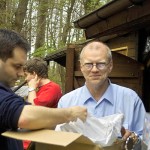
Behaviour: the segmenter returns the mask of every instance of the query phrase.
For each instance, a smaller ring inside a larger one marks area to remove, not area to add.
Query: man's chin
[[[5,86],[9,88],[13,86],[10,85],[10,83],[6,82],[2,82]]]
[[[11,81],[9,84],[8,82],[9,86],[10,87],[14,87],[15,86],[15,82],[17,81]]]
[[[9,80],[8,81],[9,77],[6,77],[2,79],[4,80],[0,81],[7,87],[13,87],[15,84],[16,80]],[[7,78],[7,79],[6,80],[6,78]]]
[[[94,80],[90,81],[90,84],[94,86],[101,84],[100,83],[100,81],[98,80]]]

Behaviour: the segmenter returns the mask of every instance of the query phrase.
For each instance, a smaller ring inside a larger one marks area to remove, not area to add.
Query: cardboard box
[[[2,135],[7,137],[14,138],[20,140],[28,140],[36,142],[35,144],[36,150],[76,150],[122,150],[124,146],[124,141],[120,140],[115,144],[111,145],[113,146],[103,147],[103,148],[99,145],[95,144],[89,139],[81,134],[69,132],[65,132],[50,130],[42,129],[44,130],[30,131],[8,131],[3,133]]]

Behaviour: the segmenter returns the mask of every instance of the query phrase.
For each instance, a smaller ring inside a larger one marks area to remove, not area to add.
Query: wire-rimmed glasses
[[[109,63],[103,62],[100,62],[96,63],[84,63],[83,66],[88,70],[92,70],[93,66],[97,66],[95,67],[99,70],[102,70],[106,68],[106,66],[110,63],[108,62]]]

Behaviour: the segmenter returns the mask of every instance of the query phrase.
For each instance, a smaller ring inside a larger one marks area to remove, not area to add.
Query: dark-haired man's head
[[[19,34],[13,31],[5,29],[0,29],[0,82],[4,84],[5,86],[9,86],[9,87],[14,85],[15,81],[19,79],[19,77],[23,76],[24,74],[23,70],[23,66],[26,61],[27,57],[27,53],[30,49],[30,46],[26,40]]]

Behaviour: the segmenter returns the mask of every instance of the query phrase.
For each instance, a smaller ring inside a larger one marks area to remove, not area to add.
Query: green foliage
[[[85,13],[89,13],[99,8],[105,4],[113,0],[84,0],[86,1],[85,6]]]
[[[50,80],[51,80],[59,84],[60,86],[61,84],[60,75],[58,74],[57,69],[57,65],[59,65],[55,62],[50,62],[48,75]]]
[[[30,56],[31,57],[42,57],[43,58],[48,54],[52,53],[56,51],[56,49],[48,46],[45,44],[41,47],[40,47],[33,52]]]

